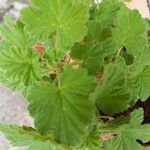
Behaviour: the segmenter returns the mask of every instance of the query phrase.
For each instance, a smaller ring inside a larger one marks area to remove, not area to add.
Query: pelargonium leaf
[[[95,44],[93,43],[98,43],[103,41],[106,40],[106,39],[111,37],[111,32],[110,28],[107,28],[107,27],[102,24],[104,23],[100,23],[92,20],[93,21],[89,21],[87,24],[88,30],[88,32],[85,38],[84,39],[85,42],[91,43]]]
[[[101,68],[104,62],[104,58],[110,55],[115,53],[117,45],[116,47],[115,43],[112,39],[109,39],[104,41],[99,44],[94,44],[88,43],[82,44],[77,43],[72,49],[71,53],[73,57],[73,58],[81,60],[81,66],[87,68],[90,74],[96,74]]]
[[[123,3],[118,1],[119,0],[103,0],[99,5],[98,9],[97,10],[93,19],[94,20],[97,22],[104,24],[102,25],[106,27],[111,27],[113,24],[114,20],[116,17],[119,10],[123,7],[124,7],[124,4]]]
[[[97,126],[98,125],[94,125],[89,127],[89,132],[87,132],[87,134],[83,139],[81,143],[76,149],[79,150],[83,149],[92,150],[101,150],[102,148],[102,143],[103,143],[100,138],[100,135],[99,130]]]
[[[84,37],[87,31],[85,24],[88,18],[88,7],[82,3],[78,2],[74,3],[73,1],[67,0],[38,0],[32,0],[32,4],[34,4],[27,8],[26,8],[22,11],[21,20],[25,25],[26,30],[30,33],[36,36],[37,39],[46,39],[55,35],[55,40],[57,40],[57,46],[65,48],[69,48],[75,43],[73,42],[79,41]]]
[[[105,142],[104,146],[104,150],[110,149],[117,150],[129,150],[133,149],[140,150],[142,149],[142,146],[136,141],[137,139],[140,140],[145,143],[146,142],[148,142],[150,138],[150,127],[147,123],[147,125],[141,125],[141,123],[143,116],[143,110],[141,109],[137,110],[136,110],[132,113],[131,114],[131,118],[129,124],[124,124],[115,129],[114,133],[115,135],[113,139],[109,141]]]
[[[120,66],[121,62],[120,64],[108,64],[105,68],[102,78],[102,80],[96,88],[94,97],[95,97],[96,102],[98,105],[99,109],[103,111],[104,113],[109,114],[120,112],[121,112],[127,109],[129,106],[131,98],[131,93],[129,88],[128,88],[126,75],[125,74],[125,69],[122,64],[122,66]]]
[[[4,85],[6,80],[6,86],[9,82],[13,87],[13,84],[18,83],[18,87],[20,87],[20,85],[23,85],[28,87],[36,82],[40,80],[41,76],[41,69],[38,56],[30,49],[27,49],[25,50],[21,48],[11,48],[10,50],[4,51],[0,51],[0,58],[1,56],[0,63],[0,70],[2,74],[4,81],[3,79]]]
[[[49,135],[47,136],[42,136],[34,129],[30,127],[26,127],[24,126],[22,127],[14,125],[8,125],[0,124],[0,131],[3,132],[6,137],[10,142],[13,146],[18,146],[22,147],[22,146],[26,147],[27,150],[42,150],[40,149],[47,150],[69,150],[69,148],[57,143],[53,138],[53,137]]]
[[[136,78],[137,78],[137,87],[138,85],[140,89],[139,92],[139,98],[143,100],[146,100],[150,95],[150,67],[145,67],[142,72],[139,73]]]
[[[10,48],[14,47],[23,48],[25,49],[30,47],[36,42],[35,38],[27,33],[24,29],[24,25],[19,21],[16,22],[16,25],[10,18],[6,17],[5,16],[4,22],[5,20],[4,25],[0,25],[0,33],[2,37],[2,42],[0,44],[0,49],[3,50],[8,50]]]
[[[146,23],[141,16],[137,10],[131,10],[127,8],[123,8],[118,12],[116,21],[115,22],[115,27],[113,31],[113,35],[112,35],[116,41],[118,45],[118,49],[119,48],[125,47],[126,48],[128,53],[133,54],[138,54],[138,52],[143,51],[148,42],[147,37],[147,32]]]
[[[30,114],[34,117],[35,121],[35,125],[40,133],[45,134],[49,132],[53,133],[57,140],[63,143],[69,144],[70,145],[74,145],[80,142],[81,138],[85,133],[85,128],[91,121],[93,117],[94,113],[94,106],[93,102],[88,99],[90,93],[93,92],[95,85],[95,80],[87,75],[87,71],[84,69],[80,69],[74,70],[70,67],[66,67],[64,71],[61,75],[58,80],[59,80],[58,87],[51,84],[47,84],[43,83],[38,86],[32,87],[28,96],[29,104],[29,108]]]

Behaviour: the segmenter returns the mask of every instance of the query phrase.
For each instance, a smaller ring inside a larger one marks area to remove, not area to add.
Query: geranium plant
[[[88,0],[31,0],[30,6],[23,9],[19,18],[14,24],[9,17],[5,17],[5,22],[0,27],[0,31],[2,39],[0,45],[0,77],[1,83],[14,91],[19,91],[26,99],[28,106],[29,113],[34,118],[34,128],[25,126],[10,125],[0,124],[0,129],[13,146],[24,146],[29,150],[106,150],[141,150],[143,147],[142,143],[150,142],[150,124],[141,124],[143,120],[143,109],[134,109],[128,113],[123,113],[136,104],[138,99],[145,100],[150,96],[150,50],[147,32],[149,28],[147,20],[143,19],[137,10],[129,10],[121,0],[104,0],[100,3],[96,3]]]

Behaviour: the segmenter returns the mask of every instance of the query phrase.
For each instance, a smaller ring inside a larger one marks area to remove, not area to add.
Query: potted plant
[[[24,146],[29,150],[69,150],[73,149],[78,150],[140,150],[143,148],[143,143],[149,142],[150,138],[150,124],[142,124],[144,115],[141,107],[138,102],[139,99],[144,101],[150,96],[150,50],[147,32],[150,28],[147,20],[143,19],[138,11],[128,9],[122,1],[118,0],[104,0],[100,3],[96,3],[88,0],[31,0],[31,5],[21,11],[21,15],[15,24],[7,17],[5,17],[5,24],[0,26],[2,38],[0,46],[0,75],[1,83],[14,91],[19,91],[26,99],[30,115],[34,118],[34,127],[0,124],[0,129],[11,142],[13,146]]]

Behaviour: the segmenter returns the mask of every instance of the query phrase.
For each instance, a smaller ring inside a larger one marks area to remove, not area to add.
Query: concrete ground
[[[29,125],[33,125],[33,122],[29,115],[27,111],[26,104],[24,98],[19,95],[20,94],[10,92],[9,90],[4,87],[0,86],[0,123],[16,124],[20,125],[24,124]],[[0,0],[0,22],[4,21],[3,20],[3,16],[7,13],[12,16],[13,19],[16,19],[19,15],[19,10],[27,4],[27,0]],[[137,8],[141,13],[143,17],[150,17],[150,15],[149,11],[147,7],[146,0],[133,0],[132,2],[128,3],[127,2],[128,7],[132,9]],[[0,150],[23,150],[23,148],[13,148],[4,137],[1,133],[0,136]]]

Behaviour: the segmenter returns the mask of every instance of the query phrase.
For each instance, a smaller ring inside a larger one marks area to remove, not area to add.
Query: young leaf
[[[52,132],[53,134],[60,142],[65,143],[70,145],[74,145],[80,142],[81,138],[85,133],[85,128],[91,121],[93,117],[94,111],[94,104],[88,98],[90,93],[93,92],[95,85],[93,77],[88,77],[86,69],[80,69],[74,70],[70,67],[66,67],[64,71],[58,79],[58,87],[51,84],[41,84],[38,86],[32,87],[28,96],[29,102],[29,108],[30,114],[34,117],[35,121],[35,125],[40,133],[45,134]]]
[[[126,8],[122,8],[118,13],[117,18],[115,22],[115,27],[116,27],[113,32],[113,35],[112,35],[116,41],[118,45],[118,49],[119,48],[125,47],[126,48],[128,53],[133,54],[135,54],[143,50],[145,50],[144,49],[148,42],[147,38],[147,34],[146,23],[141,16],[137,10],[131,10]]]
[[[35,130],[29,127],[23,127],[12,125],[8,125],[0,124],[0,131],[4,133],[6,137],[11,143],[14,146],[24,146],[28,149],[26,150],[57,150],[68,150],[70,149],[66,147],[55,142],[53,138],[52,137],[48,135],[49,136],[42,136]]]
[[[2,76],[10,83],[19,83],[18,86],[20,86],[20,84],[27,86],[31,85],[37,81],[41,80],[40,79],[41,74],[40,70],[40,65],[38,56],[34,53],[33,53],[31,49],[26,49],[26,50],[19,48],[11,48],[10,50],[6,51],[1,51],[0,54],[0,71],[2,72]]]
[[[46,39],[52,36],[54,37],[54,38],[57,42],[57,46],[59,46],[65,48],[69,48],[75,43],[73,42],[79,41],[84,37],[87,31],[85,24],[88,18],[88,10],[87,6],[83,4],[78,2],[74,3],[73,1],[67,0],[38,0],[32,0],[33,5],[27,8],[26,8],[22,11],[21,20],[25,25],[26,30],[30,32],[31,34],[35,35],[37,39]]]
[[[121,64],[108,64],[105,68],[104,73],[102,77],[102,82],[96,87],[95,96],[96,103],[98,104],[99,109],[101,109],[104,113],[109,114],[120,112],[121,112],[127,109],[129,106],[131,98],[131,93],[128,87],[127,83],[127,79],[125,75],[125,68],[124,68],[122,63],[121,62],[122,66],[119,65]]]

